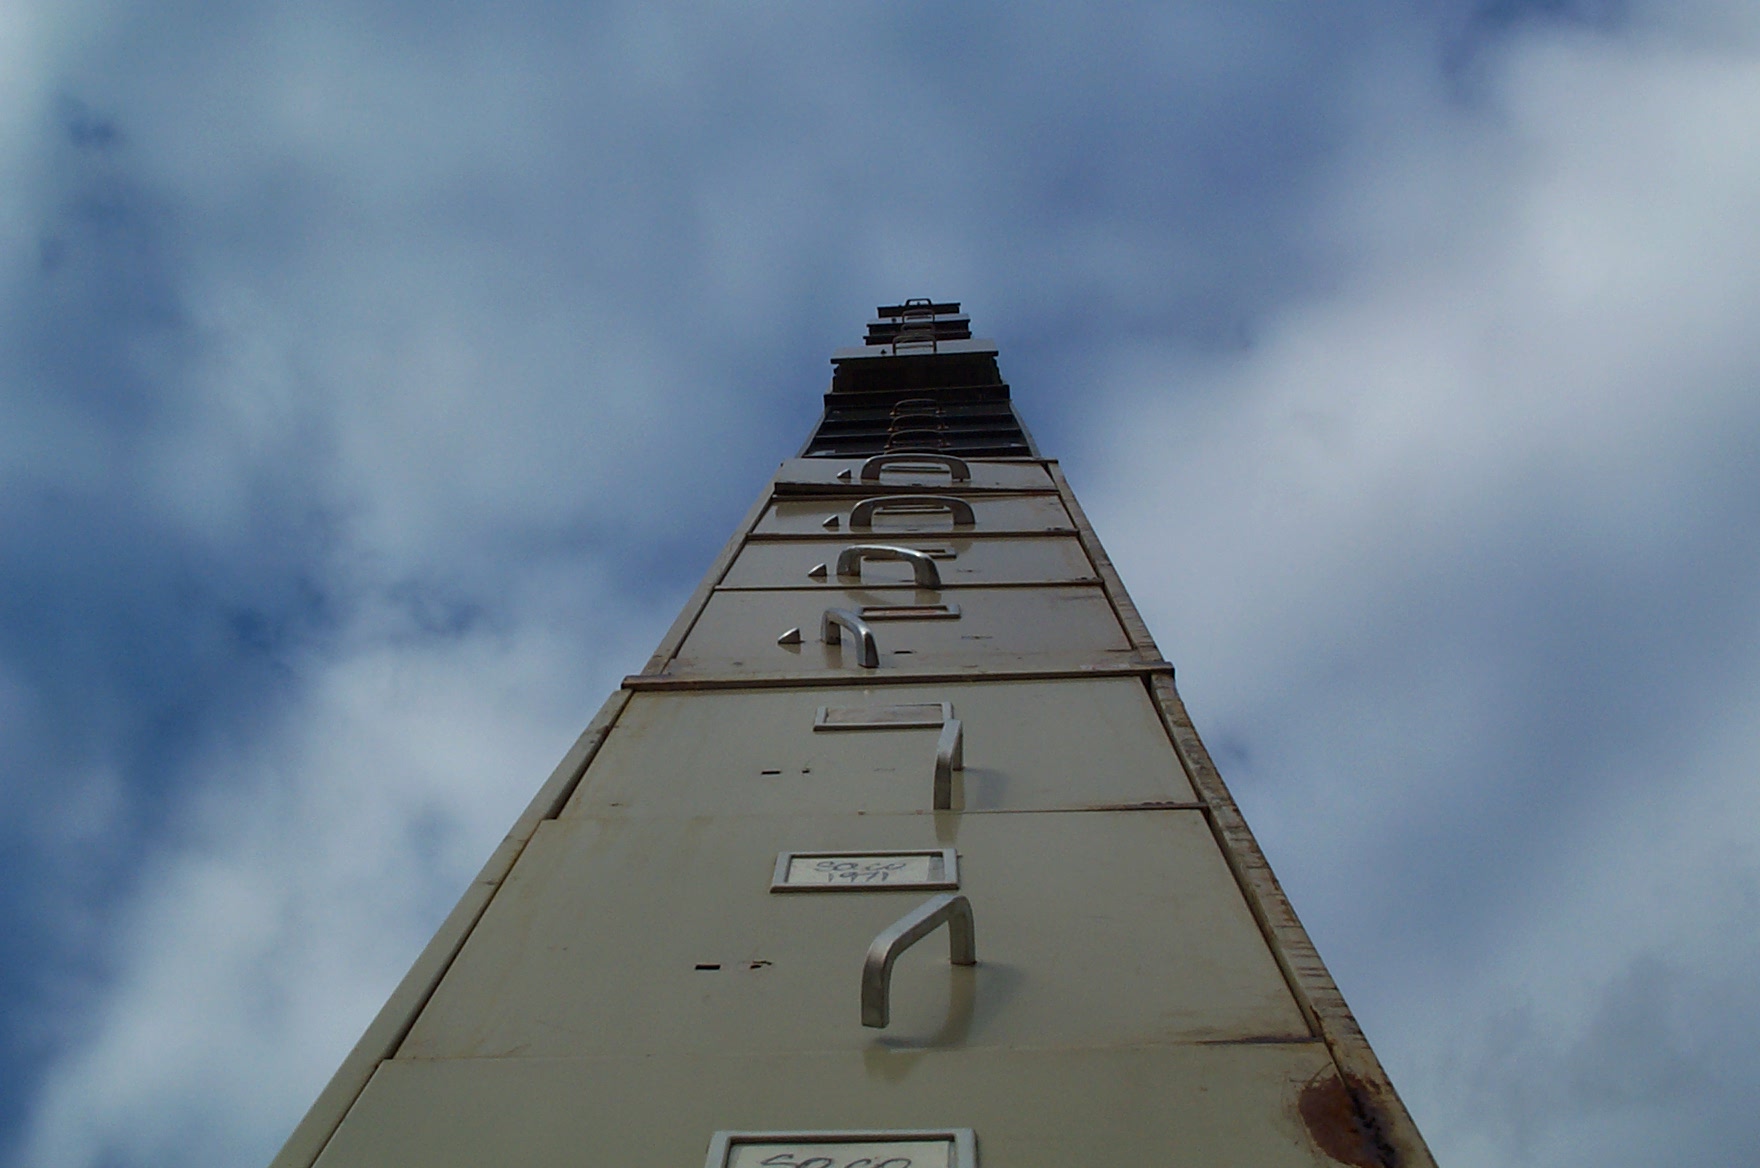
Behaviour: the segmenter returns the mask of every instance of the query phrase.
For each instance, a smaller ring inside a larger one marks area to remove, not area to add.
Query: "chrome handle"
[[[850,513],[849,523],[852,528],[872,528],[874,515],[882,511],[912,510],[921,511],[945,511],[949,513],[955,526],[975,526],[975,515],[970,502],[956,497],[932,495],[892,495],[864,499],[855,504]]]
[[[941,583],[937,566],[929,555],[916,549],[887,545],[853,545],[841,550],[836,563],[836,575],[860,579],[862,562],[866,560],[885,561],[904,561],[912,566],[916,585],[921,588],[940,589]]]
[[[890,981],[893,964],[903,951],[944,922],[948,923],[950,938],[950,960],[954,965],[976,965],[973,913],[967,896],[949,893],[933,897],[879,934],[869,946],[862,972],[861,999],[862,1025],[873,1028],[886,1028],[890,1019]]]
[[[821,624],[821,639],[824,644],[835,645],[841,644],[841,632],[846,629],[859,644],[859,664],[866,668],[877,668],[879,664],[877,644],[872,630],[857,614],[846,609],[826,608],[823,614]]]
[[[963,770],[963,725],[959,719],[945,719],[937,744],[935,762],[932,805],[934,810],[952,810],[952,782],[954,770]]]
[[[881,472],[886,466],[895,464],[932,462],[943,465],[949,473],[952,480],[958,482],[970,481],[971,476],[968,463],[963,459],[954,456],[933,452],[891,452],[870,457],[862,465],[859,477],[864,482],[879,482]]]

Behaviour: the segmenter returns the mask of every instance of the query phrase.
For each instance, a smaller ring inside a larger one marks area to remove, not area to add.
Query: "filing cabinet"
[[[1159,655],[1053,461],[963,457],[960,437],[1032,451],[986,342],[973,341],[957,306],[923,300],[883,307],[865,349],[840,351],[826,414],[839,428],[805,448],[881,453],[786,460],[650,664],[552,779],[277,1160],[275,1168],[579,1168],[1066,1168],[1078,1164],[1191,1168],[1434,1168],[1427,1151],[1301,929],[1190,725]]]

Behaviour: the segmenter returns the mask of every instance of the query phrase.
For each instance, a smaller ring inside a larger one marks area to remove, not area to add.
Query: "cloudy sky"
[[[1439,0],[1275,5],[579,4],[310,0],[303,4],[10,0],[0,7],[0,733],[0,1163],[46,1168],[266,1163],[507,825],[623,673],[637,670],[768,472],[810,429],[833,347],[853,343],[875,304],[923,294],[965,302],[1045,450],[1064,460],[1273,864],[1445,1166],[1747,1164],[1760,1140],[1760,793],[1760,5],[1699,0]]]

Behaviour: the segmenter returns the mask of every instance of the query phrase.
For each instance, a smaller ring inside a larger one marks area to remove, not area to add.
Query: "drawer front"
[[[846,550],[872,546],[902,548],[925,556],[943,587],[995,584],[1098,583],[1093,567],[1076,537],[979,538],[949,537],[938,539],[855,539],[849,536],[840,541],[748,541],[721,582],[723,588],[832,588],[858,581],[863,587],[912,586],[922,570],[907,559],[886,559],[883,554],[852,554],[854,576],[837,574]]]
[[[1043,464],[1027,461],[940,460],[934,456],[885,455],[874,458],[804,458],[784,461],[773,480],[777,485],[850,486],[879,489],[996,490],[1055,490],[1054,482]],[[962,467],[968,478],[955,478],[955,469]]]
[[[404,1042],[400,1058],[538,1057],[691,1052],[719,1054],[829,1050],[1060,1047],[1307,1038],[1307,1026],[1203,818],[1196,810],[942,816],[558,820],[542,826]],[[880,1031],[863,1025],[863,958],[877,935],[935,893],[879,889],[779,893],[770,890],[780,852],[924,851],[956,848],[960,888],[974,911],[978,964],[953,966],[945,925],[901,953],[890,977],[890,1025]]]
[[[389,1060],[382,1064],[322,1156],[320,1168],[384,1168],[388,1165],[462,1168],[702,1168],[714,1132],[970,1128],[975,1135],[977,1168],[1075,1168],[1085,1165],[1174,1168],[1339,1168],[1308,1132],[1301,1100],[1337,1074],[1322,1043],[1284,1045],[1156,1047],[1112,1050],[937,1052],[886,1050],[714,1058],[691,1055],[595,1059]]]
[[[803,676],[858,670],[886,675],[1099,669],[1128,665],[1137,659],[1101,588],[1094,586],[1047,586],[1030,589],[893,590],[836,588],[795,591],[716,591],[665,671],[677,677],[733,677],[761,673]],[[873,630],[878,650],[878,668],[865,669],[855,636],[839,631],[839,644],[822,641],[822,617],[828,608],[859,612]],[[934,606],[957,606],[957,617],[927,615]],[[778,643],[791,628],[800,630],[800,643]],[[906,619],[888,619],[885,610],[902,608]]]
[[[909,535],[1074,534],[1074,525],[1060,498],[1054,494],[965,495],[957,491],[933,491],[929,496],[959,499],[971,505],[974,521],[968,526],[957,526],[949,509],[893,501],[899,494],[788,497],[776,496],[753,530],[754,534],[824,537],[842,539]],[[865,497],[886,500],[867,519],[853,513]]]
[[[942,702],[963,725],[964,768],[954,772],[953,807],[970,811],[1077,809],[1196,799],[1140,679],[1119,677],[1073,680],[637,694],[633,696],[564,811],[563,815],[768,815],[913,812],[929,810]],[[827,721],[845,728],[815,729],[823,709]]]

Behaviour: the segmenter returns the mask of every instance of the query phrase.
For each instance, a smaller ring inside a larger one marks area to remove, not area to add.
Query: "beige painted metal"
[[[955,773],[955,806],[969,811],[1042,810],[1192,801],[1195,797],[1139,677],[1062,680],[724,691],[691,694],[641,693],[634,696],[562,815],[847,814],[928,811],[938,727],[814,731],[818,709],[948,701],[965,729],[964,769]]]
[[[836,575],[838,553],[847,546],[878,543],[928,552],[945,587],[1058,583],[1098,583],[1098,579],[1079,541],[1072,536],[1056,537],[901,539],[859,539],[851,536],[837,542],[755,541],[746,543],[720,584],[722,588],[744,589],[767,588],[835,588],[856,582]],[[902,561],[869,560],[861,565],[860,584],[866,588],[914,585],[912,565]],[[826,569],[820,576],[809,575],[820,565]]]
[[[1096,586],[1048,586],[1034,589],[972,588],[958,592],[959,619],[877,620],[868,613],[880,649],[877,674],[966,672],[979,675],[1016,669],[1077,671],[1138,660],[1102,591]],[[798,673],[806,680],[816,673],[845,672],[860,668],[852,637],[832,646],[820,640],[821,618],[827,607],[856,611],[877,606],[945,603],[940,592],[918,589],[825,588],[795,591],[716,591],[664,672],[675,677],[710,677],[756,673]],[[791,628],[799,628],[805,640],[799,644],[778,644],[778,637]]]
[[[882,468],[877,479],[860,478],[867,459],[801,458],[783,461],[774,479],[777,487],[796,486],[831,487],[851,486],[868,490],[931,491],[943,493],[990,490],[1053,490],[1053,481],[1044,466],[1034,461],[963,460],[970,473],[969,481],[956,481],[946,467],[938,464],[931,458],[893,463]]]
[[[1310,1032],[1199,811],[1131,811],[980,815],[573,819],[544,824],[399,1050],[398,1058],[551,1057],[676,1052],[1011,1048],[1307,1038]],[[952,967],[944,940],[906,950],[892,972],[891,1026],[877,1034],[860,1023],[859,973],[873,937],[925,899],[923,893],[885,890],[842,896],[785,896],[769,891],[778,851],[938,847],[958,849],[961,888],[976,916],[978,965]]]
[[[321,1168],[378,1168],[405,1164],[433,1168],[699,1168],[715,1131],[969,1127],[975,1130],[980,1168],[1338,1168],[1311,1137],[1297,1107],[1304,1088],[1333,1074],[1324,1046],[1309,1043],[941,1052],[875,1047],[850,1051],[564,1059],[394,1060],[384,1065],[320,1161]]]
[[[849,521],[852,508],[860,500],[860,496],[775,496],[752,531],[759,536],[806,536],[841,539],[912,535],[1073,534],[1074,525],[1060,498],[1054,494],[984,495],[944,489],[933,493],[966,499],[973,507],[975,522],[969,527],[956,527],[947,512],[879,511],[869,528],[852,528]],[[836,526],[827,528],[826,521],[835,518]]]

